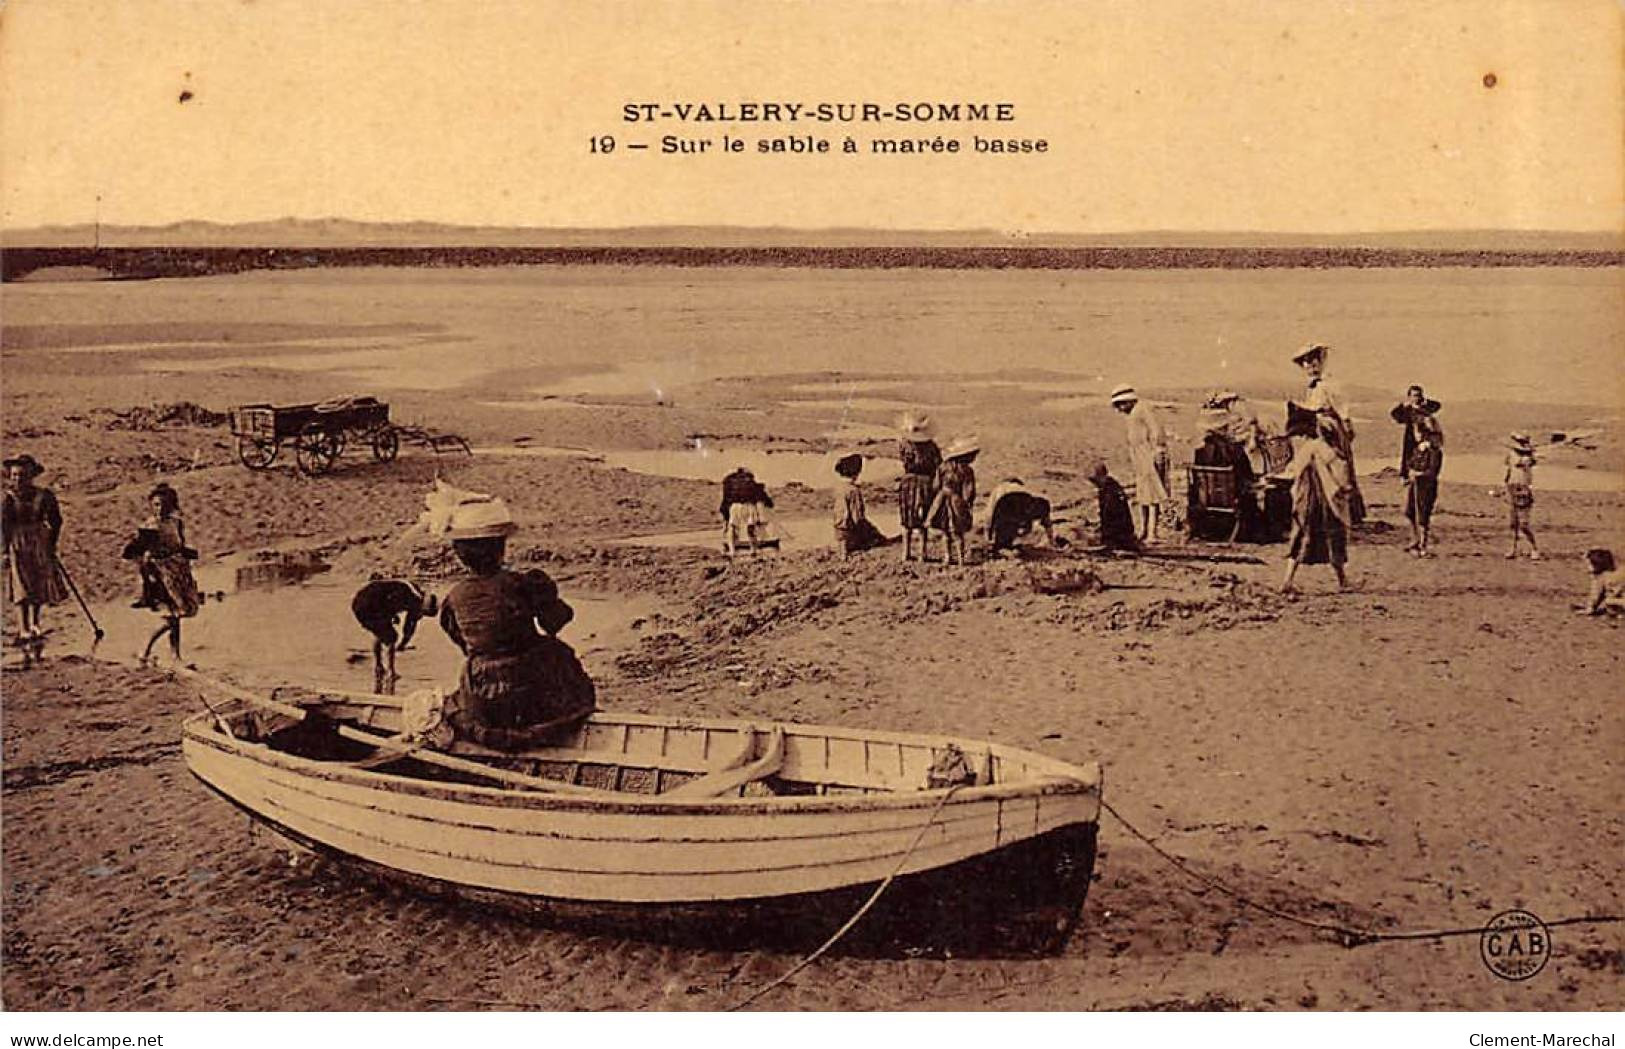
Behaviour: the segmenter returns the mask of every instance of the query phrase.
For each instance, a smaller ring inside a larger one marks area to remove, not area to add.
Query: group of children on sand
[[[978,493],[975,463],[981,448],[976,436],[962,435],[939,447],[930,418],[911,413],[899,420],[897,452],[902,469],[897,488],[903,561],[931,562],[931,532],[942,533],[945,564],[962,565],[969,563],[969,535],[976,527],[974,511]],[[1028,491],[1018,478],[1006,478],[988,494],[985,530],[992,553],[1011,550],[1019,537],[1041,529],[1051,548],[1066,545],[1054,535],[1050,501]],[[838,479],[833,498],[833,523],[836,545],[843,558],[892,543],[869,519],[860,479],[865,459],[860,453],[842,455],[833,466]],[[772,507],[771,497],[747,467],[741,466],[723,480],[722,510],[724,547],[731,557],[742,542],[756,550],[766,530],[765,510]],[[1096,488],[1099,502],[1101,544],[1108,549],[1140,550],[1127,494],[1103,462],[1096,464],[1089,478]]]

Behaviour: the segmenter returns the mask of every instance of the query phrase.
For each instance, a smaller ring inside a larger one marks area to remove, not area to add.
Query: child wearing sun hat
[[[932,527],[944,532],[946,544],[946,563],[966,564],[966,537],[973,527],[972,510],[976,492],[974,471],[971,465],[979,451],[979,441],[970,435],[954,439],[943,452],[944,461],[936,473],[936,492],[926,518]]]
[[[1514,431],[1508,440],[1504,479],[1510,514],[1511,545],[1506,555],[1507,560],[1517,558],[1520,535],[1527,539],[1530,550],[1530,560],[1540,560],[1540,555],[1532,529],[1532,509],[1534,501],[1532,486],[1533,470],[1536,464],[1534,448],[1528,434]]]

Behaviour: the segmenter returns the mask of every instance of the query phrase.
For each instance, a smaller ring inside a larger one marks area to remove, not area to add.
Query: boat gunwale
[[[1006,783],[909,791],[878,789],[868,794],[751,796],[692,800],[626,792],[608,792],[601,798],[534,790],[434,781],[299,757],[259,743],[236,739],[218,730],[213,713],[200,713],[182,721],[182,738],[256,764],[280,768],[294,773],[392,793],[405,793],[461,803],[566,812],[613,812],[618,814],[683,816],[704,815],[834,814],[866,811],[931,809],[937,806],[1044,796],[1093,795],[1098,801],[1102,774],[1099,762],[1077,765],[1012,746],[950,737],[926,737],[974,751],[990,747],[1069,771]],[[768,722],[815,736],[828,728],[840,738],[928,746],[923,736],[898,733],[847,735],[861,730],[783,722]],[[681,727],[737,731],[744,722],[715,719],[688,722]],[[678,727],[672,720],[638,714],[645,724]]]

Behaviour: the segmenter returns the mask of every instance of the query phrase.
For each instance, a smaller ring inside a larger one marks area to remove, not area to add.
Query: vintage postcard
[[[3,1001],[18,1035],[32,1012],[1154,1011],[1562,1013],[1561,1037],[1601,1037],[1623,994],[1621,616],[1625,609],[1625,174],[1621,7],[1607,0],[1316,0],[420,2],[14,0],[0,11],[0,330],[5,498]]]

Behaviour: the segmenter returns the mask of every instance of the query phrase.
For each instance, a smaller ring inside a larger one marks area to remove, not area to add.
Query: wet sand
[[[352,390],[354,381],[321,372],[176,372],[151,385],[150,352],[78,353],[65,349],[6,362],[5,451],[39,455],[69,519],[63,555],[93,602],[129,601],[134,575],[116,556],[159,470],[180,490],[191,540],[212,560],[267,547],[315,551],[333,568],[313,592],[381,571],[450,580],[447,555],[427,541],[398,541],[434,475],[506,495],[525,523],[513,556],[553,573],[564,592],[640,602],[612,615],[602,645],[573,632],[607,706],[641,711],[783,718],[990,738],[1106,766],[1106,800],[1194,871],[1302,918],[1386,931],[1480,926],[1498,911],[1520,906],[1548,919],[1624,912],[1619,625],[1572,615],[1585,583],[1578,555],[1594,544],[1625,550],[1625,493],[1537,491],[1543,562],[1503,560],[1505,507],[1480,485],[1444,484],[1434,560],[1405,557],[1400,485],[1387,475],[1363,482],[1376,520],[1352,548],[1353,594],[1336,594],[1324,568],[1304,568],[1301,596],[1275,593],[1281,547],[1232,547],[1267,563],[1093,560],[1103,593],[1037,594],[1027,563],[998,560],[961,569],[899,564],[895,547],[843,563],[823,547],[727,563],[714,548],[618,546],[617,539],[714,527],[717,486],[564,455],[437,456],[413,447],[388,467],[349,455],[329,477],[307,480],[283,462],[260,474],[236,465],[226,430],[117,415],[156,401],[302,400]],[[4,671],[4,1003],[10,1009],[715,1009],[731,1004],[796,961],[776,951],[711,952],[562,932],[378,887],[287,845],[200,787],[180,763],[177,723],[202,706],[162,672],[124,664],[140,640],[121,624],[89,659],[68,654],[87,628],[68,605],[47,613],[61,641],[41,668]],[[1189,881],[1108,816],[1094,884],[1077,937],[1056,959],[826,957],[761,1004],[786,1009],[1615,1009],[1625,1005],[1620,925],[1561,927],[1547,970],[1524,984],[1499,981],[1479,961],[1477,936],[1346,947]],[[982,434],[981,487],[1015,474],[1063,506],[1088,498],[1082,472],[1097,454],[1119,460],[1120,422],[1095,401],[1059,413],[1032,410],[1046,393],[977,376],[801,375],[703,380],[666,401],[589,394],[569,411],[510,410],[511,384],[487,377],[448,400],[403,391],[395,416],[464,432],[481,447],[574,446],[601,452],[679,452],[699,441],[824,457],[838,449],[828,414],[781,407],[836,381],[887,399],[948,404],[943,426]],[[1452,453],[1491,454],[1493,436],[1515,426],[1583,429],[1602,413],[1587,405],[1461,404],[1445,409]],[[320,675],[365,689],[371,670],[347,660],[365,636],[332,637]],[[1596,450],[1557,449],[1550,462],[1617,471],[1619,438],[1604,427]],[[785,520],[825,515],[828,493],[799,484],[774,490]],[[228,667],[242,681],[299,676],[268,644],[261,659]],[[1361,453],[1373,460],[1397,455],[1398,428],[1377,420],[1361,430]],[[873,486],[870,512],[888,532],[896,528],[886,484]],[[248,595],[229,595],[200,618],[248,610]],[[880,427],[888,413],[855,406],[845,422]],[[1169,389],[1189,409],[1200,394]]]

